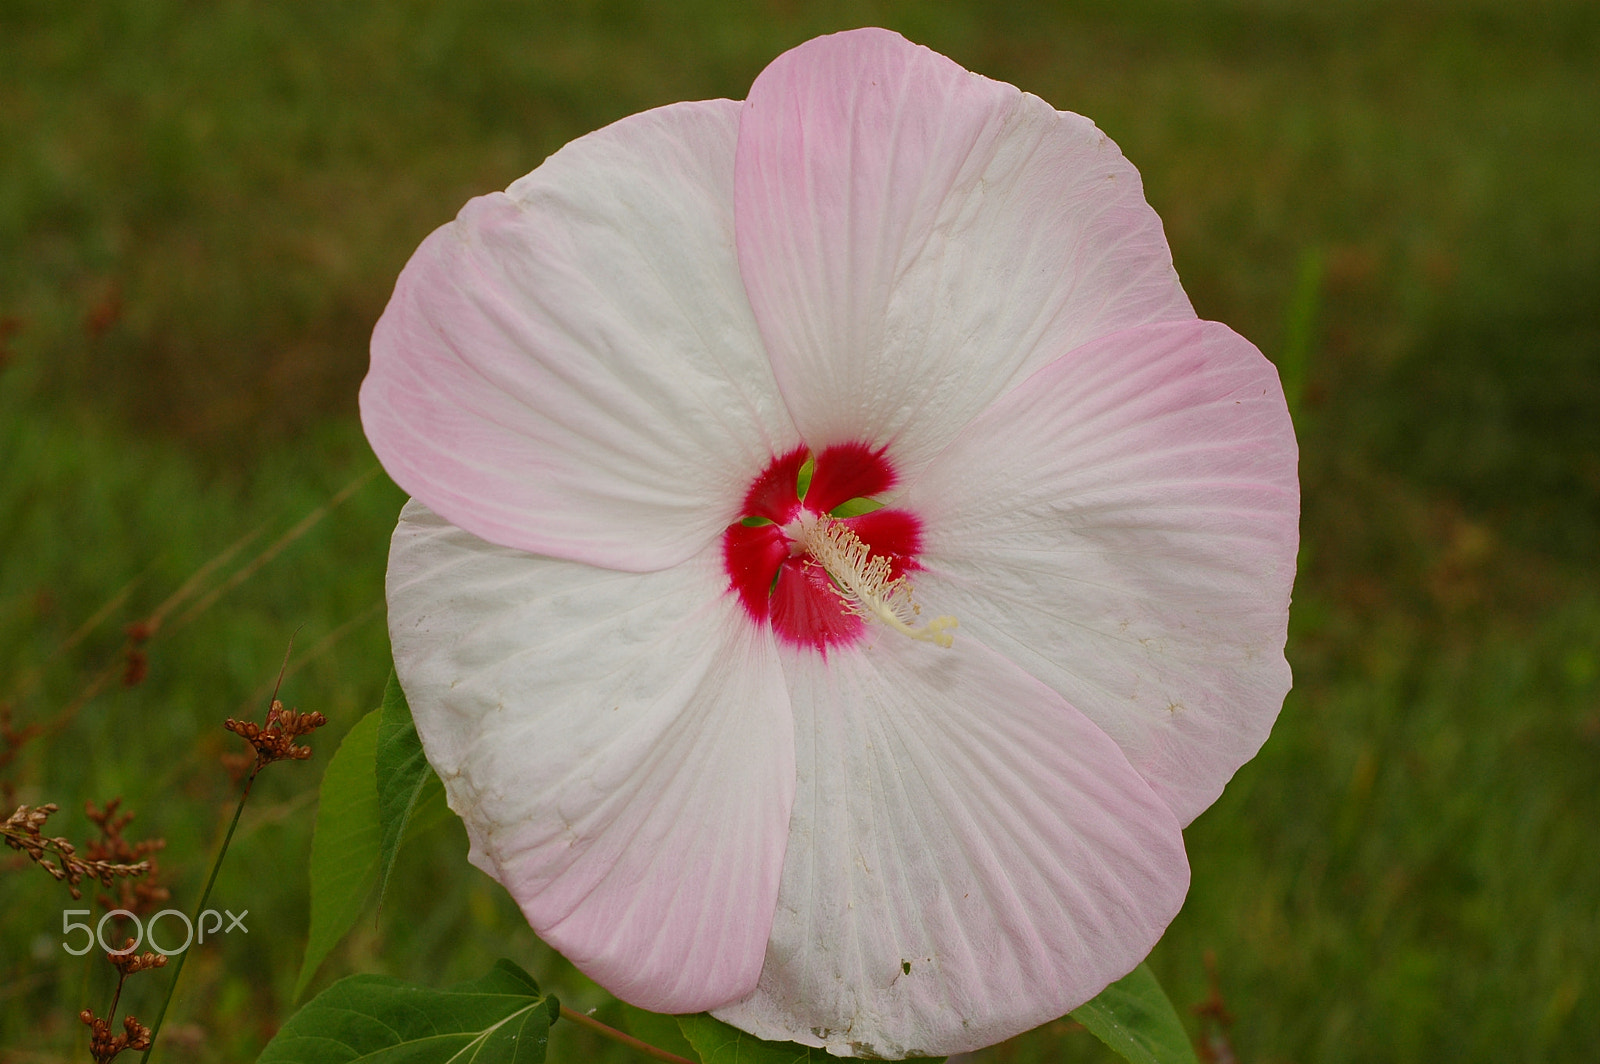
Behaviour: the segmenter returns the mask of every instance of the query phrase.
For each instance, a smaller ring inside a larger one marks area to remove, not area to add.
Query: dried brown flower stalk
[[[64,838],[43,835],[43,829],[49,816],[58,811],[58,806],[52,802],[37,807],[19,806],[0,826],[0,835],[11,848],[22,852],[59,881],[66,882],[74,898],[82,898],[79,884],[86,878],[96,881],[109,889],[118,879],[143,875],[151,869],[148,860],[129,863],[97,858],[85,858],[77,855],[76,847]]]
[[[117,1035],[111,1033],[117,1007],[124,983],[128,976],[141,971],[165,966],[168,958],[164,955],[148,951],[142,954],[133,954],[134,939],[128,938],[124,947],[125,953],[107,953],[107,959],[119,973],[117,987],[106,1017],[102,1019],[86,1008],[79,1013],[79,1020],[90,1028],[90,1050],[95,1064],[107,1064],[123,1051],[129,1049],[143,1051],[152,1045],[152,1031],[131,1014],[125,1016],[122,1022],[123,1032]]]
[[[30,723],[17,728],[13,723],[12,706],[8,703],[0,704],[0,767],[4,767],[14,760],[21,748],[30,740],[39,734],[42,729],[37,723]]]
[[[91,1028],[90,1051],[95,1064],[108,1064],[123,1051],[129,1049],[140,1051],[150,1048],[151,1043],[151,1031],[130,1014],[123,1018],[123,1033],[113,1036],[111,1032],[111,1020],[97,1017],[90,1009],[83,1009],[79,1015],[80,1021]]]
[[[1209,994],[1206,1000],[1192,1009],[1201,1018],[1202,1036],[1197,1048],[1197,1055],[1204,1064],[1237,1064],[1237,1059],[1227,1033],[1234,1023],[1234,1017],[1227,1008],[1221,993],[1214,950],[1206,950],[1203,956],[1209,983]]]
[[[168,955],[146,950],[143,954],[129,953],[107,953],[107,959],[118,970],[122,977],[153,968],[164,967],[168,962]],[[123,949],[130,950],[136,940],[128,938]]]
[[[0,770],[13,762],[24,745],[39,734],[42,730],[38,724],[30,723],[17,728],[13,723],[11,703],[0,703]],[[14,786],[9,779],[0,779],[0,807],[9,807],[15,798]]]
[[[248,741],[256,751],[255,772],[275,761],[290,759],[301,760],[309,758],[312,752],[309,746],[296,745],[294,740],[327,724],[327,719],[320,711],[302,715],[297,709],[285,710],[281,702],[274,697],[264,726],[248,721],[237,721],[229,717],[223,726]]]
[[[250,721],[225,720],[224,727],[245,739],[255,751],[254,763],[245,779],[239,801],[195,911],[197,920],[211,894],[221,863],[227,852],[257,774],[266,765],[279,760],[303,760],[311,757],[311,749],[293,741],[325,725],[328,719],[320,712],[303,714],[296,710],[286,710],[276,696],[288,665],[290,651],[286,651],[284,663],[279,672],[265,723],[260,725]],[[152,1043],[159,1032],[188,954],[180,953],[169,984],[168,994],[148,1035],[147,1044]]]
[[[123,686],[131,688],[142,682],[148,674],[149,664],[148,657],[143,645],[155,634],[160,622],[160,618],[153,618],[148,620],[129,624],[125,628],[127,643],[124,650],[124,667],[122,679]]]
[[[16,334],[22,331],[24,321],[19,317],[7,315],[0,318],[0,370],[4,369],[14,357],[14,353],[10,348],[10,340]]]
[[[118,797],[107,802],[102,810],[97,810],[92,803],[86,803],[85,814],[99,829],[101,837],[88,843],[84,848],[86,858],[117,864],[145,864],[148,871],[136,881],[125,878],[116,882],[116,896],[102,893],[96,900],[106,910],[120,909],[140,914],[154,911],[170,898],[170,891],[159,881],[160,867],[154,855],[167,846],[164,838],[152,838],[131,842],[123,837],[123,829],[135,818],[132,812],[118,813],[122,799]]]

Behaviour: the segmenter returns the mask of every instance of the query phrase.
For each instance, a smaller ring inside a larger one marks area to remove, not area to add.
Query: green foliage
[[[857,497],[845,501],[829,511],[830,516],[837,518],[846,518],[864,515],[882,508],[884,504],[877,500],[864,497]]]
[[[310,866],[311,930],[293,996],[298,999],[330,951],[347,934],[363,910],[376,881],[380,897],[404,840],[436,823],[445,814],[442,786],[424,757],[404,696],[391,672],[381,708],[369,713],[351,729],[323,775]]]
[[[323,774],[310,861],[310,894],[311,924],[305,954],[292,996],[298,999],[330,951],[355,923],[366,903],[379,872],[379,798],[372,771],[379,741],[380,713],[374,710],[351,728]]]
[[[778,1043],[763,1041],[705,1014],[678,1017],[677,1021],[683,1035],[695,1050],[703,1064],[821,1064],[834,1059],[823,1050],[810,1048],[788,1042]]]
[[[1196,1064],[1197,1059],[1187,1033],[1170,1000],[1147,965],[1141,963],[1130,974],[1108,987],[1093,999],[1073,1011],[1070,1015],[1131,1064]]]
[[[448,990],[431,990],[385,976],[355,975],[335,983],[291,1017],[258,1058],[260,1064],[399,1064],[445,1064],[452,1061],[479,1064],[542,1064],[547,1055],[549,1026],[561,1013],[557,998],[542,994],[536,981],[514,963],[501,959],[487,976]]]
[[[1105,989],[1102,993],[1070,1014],[1122,1058],[1133,1064],[1195,1064],[1197,1059],[1182,1021],[1148,965],[1140,964],[1132,973]],[[820,1064],[833,1058],[824,1051],[788,1043],[765,1042],[705,1014],[677,1017],[679,1029],[705,1064]],[[649,1016],[630,1009],[630,1026],[639,1031],[650,1028]]]
[[[378,870],[380,904],[408,825],[422,830],[444,812],[442,784],[427,761],[407,703],[396,676],[391,672],[384,694],[374,764],[378,802],[378,824],[381,831],[381,859]],[[412,817],[420,810],[424,813],[413,825]]]
[[[679,1022],[679,1017],[665,1014],[652,1013],[618,1001],[617,1010],[620,1014],[620,1027],[640,1040],[665,1052],[693,1060],[697,1055],[696,1050],[685,1037]]]

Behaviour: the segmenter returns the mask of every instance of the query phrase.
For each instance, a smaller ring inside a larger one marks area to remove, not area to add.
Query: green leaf
[[[333,984],[290,1018],[258,1057],[258,1064],[466,1064],[541,1064],[545,1060],[551,1019],[560,1012],[556,998],[542,994],[530,975],[504,958],[486,976],[446,991],[417,987],[387,976],[355,975]]]
[[[808,454],[798,470],[796,487],[798,499],[803,501],[808,493],[815,469],[815,461],[814,456]]]
[[[840,519],[860,516],[883,508],[884,503],[868,497],[855,497],[844,502],[830,510],[829,516]]]
[[[377,819],[381,833],[381,846],[378,870],[380,908],[389,876],[413,816],[426,809],[433,821],[444,814],[442,784],[427,761],[408,705],[395,675],[391,672],[383,698],[374,769],[378,804]],[[419,815],[418,824],[427,822]]]
[[[619,1001],[623,1029],[641,1040],[666,1052],[690,1059],[694,1059],[695,1051],[682,1032],[676,1016],[650,1012]]]
[[[792,1042],[767,1042],[703,1013],[676,1017],[680,1029],[704,1064],[833,1064],[838,1060],[823,1049],[806,1047]],[[945,1058],[930,1058],[937,1061]]]
[[[1149,967],[1142,963],[1129,974],[1071,1013],[1071,1017],[1081,1023],[1108,1046],[1132,1064],[1198,1064],[1192,1045],[1176,1011]]]
[[[823,1064],[833,1059],[823,1050],[810,1048],[790,1042],[766,1042],[703,1013],[676,1017],[680,1029],[704,1064]]]
[[[298,999],[327,955],[358,918],[376,878],[379,850],[378,798],[373,773],[379,730],[379,711],[370,712],[349,731],[326,768],[321,785],[310,860],[310,894],[311,924],[306,950],[293,994]]]

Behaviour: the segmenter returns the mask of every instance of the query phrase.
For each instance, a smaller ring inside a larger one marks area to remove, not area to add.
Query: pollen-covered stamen
[[[893,577],[890,559],[876,554],[840,520],[802,515],[792,526],[795,544],[825,570],[846,611],[864,618],[875,618],[909,637],[947,647],[953,645],[951,630],[959,624],[954,616],[939,616],[923,625],[915,624],[921,609],[912,598],[912,587],[904,576]]]

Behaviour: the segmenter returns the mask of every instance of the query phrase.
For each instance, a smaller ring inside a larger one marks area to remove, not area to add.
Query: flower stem
[[[254,781],[262,766],[259,760],[246,781],[237,806],[218,853],[211,868],[207,882],[191,918],[191,926],[197,926],[218,875],[222,863],[240,819]],[[141,1064],[148,1062],[164,1019],[173,997],[189,951],[185,950],[179,954],[160,1010],[150,1028],[150,1041],[141,1058]]]
[[[119,978],[115,989],[111,1003],[106,1015],[106,1019],[108,1023],[114,1024],[116,1012],[120,999],[120,995],[127,976],[125,972],[119,974]]]
[[[607,1025],[585,1014],[577,1012],[564,1005],[561,1008],[561,1017],[587,1027],[604,1037],[612,1039],[637,1051],[670,1064],[695,1064],[692,1061],[654,1046]]]

